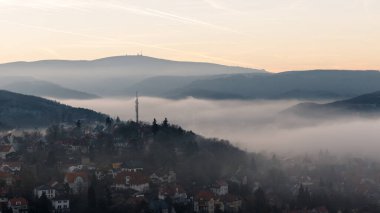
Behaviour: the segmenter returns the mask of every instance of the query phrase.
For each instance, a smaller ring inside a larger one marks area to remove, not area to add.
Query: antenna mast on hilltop
[[[136,114],[136,123],[139,123],[139,105],[138,96],[138,92],[136,92],[135,108]]]

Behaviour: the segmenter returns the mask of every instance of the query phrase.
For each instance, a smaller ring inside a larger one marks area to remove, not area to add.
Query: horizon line
[[[114,55],[98,57],[94,58],[84,59],[73,59],[55,58],[51,58],[32,60],[20,60],[4,62],[0,62],[0,65],[12,64],[17,63],[31,63],[49,61],[66,61],[79,62],[81,61],[86,62],[90,62],[109,58],[120,57],[143,57],[161,60],[169,61],[173,62],[196,63],[201,63],[218,65],[230,67],[237,67],[247,69],[260,70],[268,73],[272,73],[274,74],[278,73],[291,72],[314,71],[375,71],[379,72],[380,70],[380,69],[348,69],[326,68],[313,68],[309,69],[289,70],[283,70],[275,72],[266,69],[250,67],[238,65],[230,65],[221,63],[206,61],[199,61],[183,60],[179,60],[164,58],[153,56],[147,55],[143,55],[142,52],[137,52],[136,54]]]

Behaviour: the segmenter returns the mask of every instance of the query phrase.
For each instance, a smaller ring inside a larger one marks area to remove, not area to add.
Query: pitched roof
[[[132,185],[139,185],[149,183],[149,178],[143,174],[138,172],[134,172],[136,173],[133,173],[130,177],[129,183]]]
[[[12,174],[6,172],[0,171],[0,179],[2,179],[12,177]]]
[[[36,190],[53,190],[54,188],[48,185],[43,185],[36,187]]]
[[[177,193],[181,193],[179,194],[186,193],[186,191],[179,185],[165,185],[167,186],[162,186],[160,189],[160,193],[166,195],[172,196],[176,194]]]
[[[14,206],[27,205],[28,203],[28,201],[24,198],[21,197],[17,198],[13,198],[8,201],[12,204],[10,205]]]
[[[237,196],[231,194],[227,194],[221,197],[221,199],[225,202],[231,202],[240,201],[241,199]]]
[[[208,200],[206,201],[213,199],[214,199],[214,194],[212,192],[208,191],[201,191],[196,195],[196,199],[201,200]]]
[[[65,181],[69,183],[74,183],[75,179],[78,177],[84,178],[82,179],[85,181],[89,180],[88,179],[88,177],[87,173],[83,172],[69,172],[71,173],[66,173],[65,177]]]
[[[228,183],[227,182],[222,180],[219,180],[214,183],[216,184],[213,184],[213,188],[214,187],[228,186]]]
[[[147,183],[149,183],[149,178],[142,173],[140,172],[132,172],[124,171],[119,173],[115,176],[115,180],[114,180],[116,184],[125,184],[126,182],[126,178],[128,175],[129,179],[129,183],[132,185],[139,185]]]
[[[17,167],[21,167],[22,165],[22,163],[18,161],[14,161],[10,162],[4,162],[0,165],[5,166],[14,167],[12,168]]]
[[[11,145],[0,145],[0,152],[4,152],[7,153],[11,151],[9,150],[11,150],[13,146]]]

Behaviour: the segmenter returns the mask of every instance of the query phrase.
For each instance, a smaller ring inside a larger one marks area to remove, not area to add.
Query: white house
[[[219,196],[225,195],[228,194],[228,183],[224,181],[217,181],[216,183],[211,186],[211,191],[215,194]]]
[[[52,199],[56,197],[56,190],[52,187],[48,185],[44,185],[37,187],[34,189],[34,193],[35,197],[40,198],[44,193],[48,199]]]
[[[56,213],[66,213],[70,212],[70,203],[69,199],[63,198],[58,198],[53,200],[52,199],[53,212]]]

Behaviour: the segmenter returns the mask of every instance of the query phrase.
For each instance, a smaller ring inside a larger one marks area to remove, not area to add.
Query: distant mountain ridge
[[[28,62],[23,61],[0,64],[0,72],[8,72],[11,70],[17,73],[27,70],[36,74],[42,73],[45,74],[49,74],[48,71],[57,75],[68,74],[74,74],[78,75],[89,74],[96,74],[104,76],[111,75],[137,75],[146,76],[169,75],[206,75],[221,74],[246,73],[265,73],[265,70],[246,68],[234,66],[228,66],[217,64],[202,62],[195,62],[175,61],[145,56],[113,56],[92,60],[44,60]],[[64,71],[64,73],[53,73],[58,70]],[[77,71],[81,71],[83,73],[77,73]]]
[[[380,71],[358,71],[326,70],[314,70],[312,71],[293,71],[271,74],[242,75],[238,74],[230,75],[219,78],[207,79],[202,79],[194,81],[178,90],[172,92],[179,96],[191,96],[192,90],[201,90],[211,92],[227,93],[241,97],[245,99],[327,99],[348,98],[380,90]],[[184,93],[182,95],[177,93]],[[203,97],[199,95],[197,97]]]
[[[55,123],[68,122],[74,122],[78,120],[89,121],[105,121],[106,115],[87,109],[73,107],[61,104],[57,102],[34,96],[18,94],[4,90],[0,90],[0,129],[21,128],[28,128],[45,127]]]
[[[176,61],[144,56],[129,56],[115,56],[91,60],[44,60],[28,62],[13,62],[4,64],[0,64],[0,76],[32,76],[35,78],[57,84],[70,89],[101,96],[123,96],[137,92],[132,87],[142,81],[152,77],[165,76],[171,76],[186,77],[190,78],[198,76],[208,76],[225,74],[250,73],[267,73],[265,70],[240,67],[201,62],[196,62]],[[163,94],[160,90],[159,95]],[[172,86],[172,89],[177,88]]]
[[[190,97],[208,99],[239,99],[250,100],[254,99],[273,100],[295,99],[302,100],[335,100],[354,97],[363,94],[380,90],[380,72],[373,70],[326,70],[292,71],[277,73],[270,73],[263,70],[199,62],[187,62],[167,60],[144,56],[115,56],[92,60],[44,60],[32,62],[16,62],[4,64],[0,64],[0,76],[14,75],[19,77],[32,76],[42,81],[46,81],[60,86],[60,94],[57,86],[56,98],[61,98],[63,90],[72,97],[85,99],[98,96],[107,97],[129,96],[138,91],[142,95],[173,99],[180,99]],[[33,85],[36,88],[22,89],[23,84],[4,89],[40,96],[47,96],[45,87]]]

